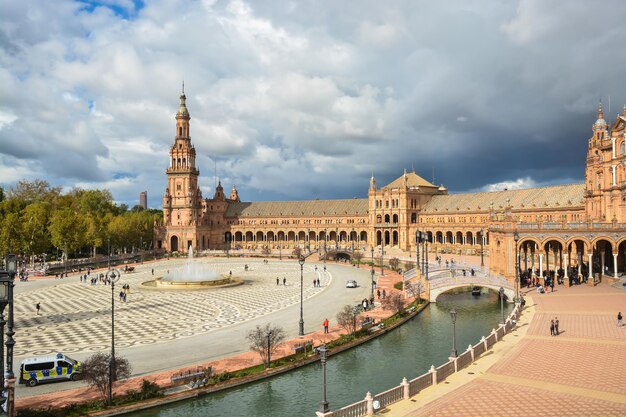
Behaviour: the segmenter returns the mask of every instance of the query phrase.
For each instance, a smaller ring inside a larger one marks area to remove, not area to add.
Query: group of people
[[[125,302],[127,301],[127,296],[130,291],[130,285],[128,284],[124,284],[122,287],[122,289],[119,294],[120,300],[120,301]]]
[[[550,332],[551,336],[557,336],[560,334],[559,327],[559,321],[557,317],[556,317],[552,320],[551,321],[550,328]]]
[[[384,289],[382,290],[382,294],[380,290],[381,289],[377,289],[377,297],[380,301],[382,295],[382,299],[385,299],[386,297],[386,290]]]
[[[321,287],[321,285],[319,277],[318,278],[314,278],[313,281],[313,286],[316,287]]]
[[[278,276],[276,279],[276,285],[280,285],[280,281]],[[286,286],[286,283],[287,281],[285,276],[283,279],[283,285]]]

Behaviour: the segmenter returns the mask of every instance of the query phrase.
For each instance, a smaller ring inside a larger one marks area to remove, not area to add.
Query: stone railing
[[[409,399],[430,386],[439,384],[451,375],[465,368],[482,355],[506,334],[513,329],[521,313],[519,304],[517,305],[507,318],[504,324],[501,324],[488,335],[483,337],[476,345],[469,345],[467,349],[455,358],[451,358],[445,363],[438,367],[432,366],[429,371],[408,382],[405,377],[400,385],[373,396],[369,391],[364,399],[335,411],[324,413],[318,412],[317,415],[321,417],[357,417],[373,415],[379,410],[399,401]]]

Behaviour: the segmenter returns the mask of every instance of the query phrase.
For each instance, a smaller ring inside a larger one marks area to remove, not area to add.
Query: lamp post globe
[[[299,336],[303,336],[304,334],[304,330],[303,309],[303,268],[305,261],[305,260],[304,256],[300,256],[299,261],[299,262],[301,269],[301,289],[300,293],[301,297],[300,304],[300,311],[299,332]]]

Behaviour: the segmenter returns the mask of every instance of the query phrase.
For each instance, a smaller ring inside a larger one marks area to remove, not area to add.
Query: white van
[[[61,353],[55,355],[30,358],[23,360],[20,366],[20,371],[19,384],[25,384],[28,386],[33,387],[42,382],[62,380],[70,380],[75,381],[81,379],[81,362],[75,360]]]

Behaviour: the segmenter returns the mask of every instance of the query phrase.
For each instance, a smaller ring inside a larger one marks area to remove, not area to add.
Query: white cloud
[[[480,191],[484,191],[491,192],[496,191],[511,190],[515,190],[531,188],[536,187],[537,183],[533,179],[529,177],[519,178],[515,180],[498,182],[499,183],[488,184],[480,188]]]

